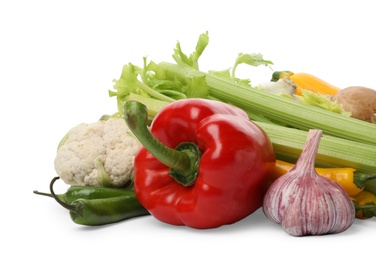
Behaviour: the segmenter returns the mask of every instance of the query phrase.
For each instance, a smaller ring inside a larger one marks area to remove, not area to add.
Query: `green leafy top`
[[[351,116],[351,112],[345,111],[340,103],[331,100],[326,96],[320,93],[315,93],[311,91],[303,89],[302,90],[302,96],[296,95],[296,97],[301,103],[309,105],[318,107],[349,117]]]
[[[175,60],[177,64],[185,64],[197,70],[199,70],[198,60],[207,46],[209,42],[208,32],[207,32],[200,35],[194,52],[188,57],[187,55],[182,52],[181,47],[179,41],[177,44],[175,50],[174,48],[174,53],[172,56],[174,60]]]
[[[264,60],[262,55],[260,53],[256,53],[248,54],[239,53],[231,72],[231,76],[234,80],[235,78],[235,72],[238,65],[242,64],[246,64],[252,66],[257,66],[255,67],[262,65],[268,66],[273,64],[272,62],[268,60]]]
[[[166,104],[175,100],[187,98],[209,98],[209,88],[207,84],[205,76],[181,75],[168,70],[153,61],[148,62],[145,56],[143,59],[143,66],[139,67],[131,63],[124,65],[122,71],[120,78],[114,81],[113,90],[109,90],[109,96],[117,98],[118,111],[117,113],[120,117],[123,113],[123,103],[130,98],[137,99],[141,102],[148,102],[151,106],[155,107],[156,111],[149,111],[154,114]],[[200,35],[194,52],[187,56],[183,51],[179,42],[177,43],[172,56],[176,63],[182,67],[187,66],[198,71],[199,67],[198,61],[207,46],[209,42],[208,31]],[[237,58],[230,74],[230,69],[219,71],[210,71],[210,73],[232,80],[245,85],[250,85],[249,79],[241,79],[235,78],[235,71],[238,65],[244,63],[252,66],[269,65],[273,63],[263,59],[261,54],[244,54],[240,53]]]

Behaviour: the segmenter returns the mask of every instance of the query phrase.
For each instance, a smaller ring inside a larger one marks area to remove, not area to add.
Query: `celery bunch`
[[[122,108],[125,101],[131,99],[140,101],[148,107],[151,120],[165,105],[176,100],[186,98],[201,98],[214,99],[237,106],[247,112],[251,119],[260,125],[271,138],[278,158],[294,160],[301,151],[309,129],[321,129],[324,134],[317,158],[317,164],[341,167],[347,166],[356,168],[360,171],[376,174],[376,129],[374,124],[351,118],[347,115],[332,112],[312,105],[308,105],[286,97],[275,95],[251,86],[249,79],[240,79],[235,76],[235,70],[239,64],[244,63],[253,66],[269,66],[273,64],[270,60],[264,60],[261,54],[239,54],[232,68],[219,71],[212,71],[204,72],[199,70],[198,60],[209,42],[208,32],[200,35],[194,52],[189,56],[184,54],[178,42],[172,56],[176,63],[164,62],[157,63],[143,59],[143,67],[139,67],[129,63],[124,65],[122,73],[119,79],[115,81],[114,90],[109,90],[109,95],[117,98],[119,116],[123,114]]]
[[[116,97],[118,104],[118,114],[123,115],[123,102],[129,99],[136,99],[145,103],[150,110],[151,116],[156,114],[160,108],[172,101],[185,98],[200,98],[217,99],[210,94],[210,87],[207,82],[206,74],[199,71],[198,60],[209,43],[208,33],[207,32],[200,35],[194,52],[187,56],[182,50],[180,43],[178,42],[172,56],[176,63],[172,69],[167,66],[164,62],[158,64],[152,61],[148,62],[145,56],[143,59],[143,66],[139,67],[131,63],[124,65],[122,71],[120,78],[114,81],[113,90],[109,90],[110,97]],[[261,54],[247,54],[239,53],[231,70],[227,69],[220,71],[209,71],[210,74],[247,86],[251,86],[249,79],[240,79],[235,77],[235,70],[238,65],[243,64],[247,64],[253,66],[258,66],[263,65],[267,66],[272,65],[272,61],[264,60]]]

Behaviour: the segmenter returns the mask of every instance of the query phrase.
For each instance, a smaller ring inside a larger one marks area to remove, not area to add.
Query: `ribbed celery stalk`
[[[258,113],[272,120],[278,121],[295,128],[304,130],[315,129],[321,129],[323,133],[355,141],[376,145],[376,125],[366,122],[344,116],[312,106],[302,104],[286,98],[243,85],[238,84],[231,80],[194,69],[188,66],[178,65],[162,61],[159,65],[163,68],[177,75],[188,77],[196,77],[206,75],[206,80],[209,87],[209,92],[213,97],[241,108],[247,111],[251,111],[254,113]],[[373,153],[375,159],[376,155]]]
[[[318,152],[316,158],[316,163],[320,166],[351,167],[365,173],[376,174],[376,146],[336,137],[324,134],[321,139]],[[286,156],[295,159],[299,156],[304,146],[307,137],[308,131],[291,128],[260,122],[254,122],[258,125],[268,134],[272,142],[277,158],[282,159],[286,159]]]

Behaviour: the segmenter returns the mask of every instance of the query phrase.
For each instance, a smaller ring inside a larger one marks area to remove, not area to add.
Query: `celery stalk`
[[[171,102],[160,100],[151,97],[139,95],[134,93],[130,93],[126,98],[126,100],[133,100],[138,101],[142,103],[147,106],[148,110],[148,116],[153,119],[160,110]]]
[[[178,65],[166,62],[160,62],[159,66],[170,72],[180,76],[189,78],[198,77],[206,75],[206,81],[209,88],[209,94],[215,98],[234,105],[247,111],[251,111],[254,113],[258,113],[273,121],[281,122],[294,128],[305,130],[316,128],[322,130],[324,134],[335,136],[364,143],[372,144],[376,144],[376,128],[374,124],[351,118],[315,107],[299,103],[295,101],[276,95],[272,95],[266,92],[247,86],[239,84],[229,79],[208,73],[202,72],[191,67],[182,65]],[[375,159],[376,154],[373,154]]]
[[[316,158],[316,162],[318,166],[333,167],[351,167],[365,173],[376,174],[376,146],[345,139],[324,134],[320,141],[319,149]],[[288,156],[292,162],[298,158],[304,146],[307,137],[308,131],[285,127],[277,125],[253,121],[258,125],[267,133],[272,142],[274,150],[278,159],[286,160]]]

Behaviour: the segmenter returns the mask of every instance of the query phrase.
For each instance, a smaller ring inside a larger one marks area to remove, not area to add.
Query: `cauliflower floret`
[[[110,118],[106,120],[102,120],[89,124],[80,124],[70,130],[60,143],[57,152],[54,162],[55,169],[60,178],[67,184],[72,185],[97,186],[105,186],[122,187],[134,179],[134,157],[141,145],[128,128],[123,118]]]

